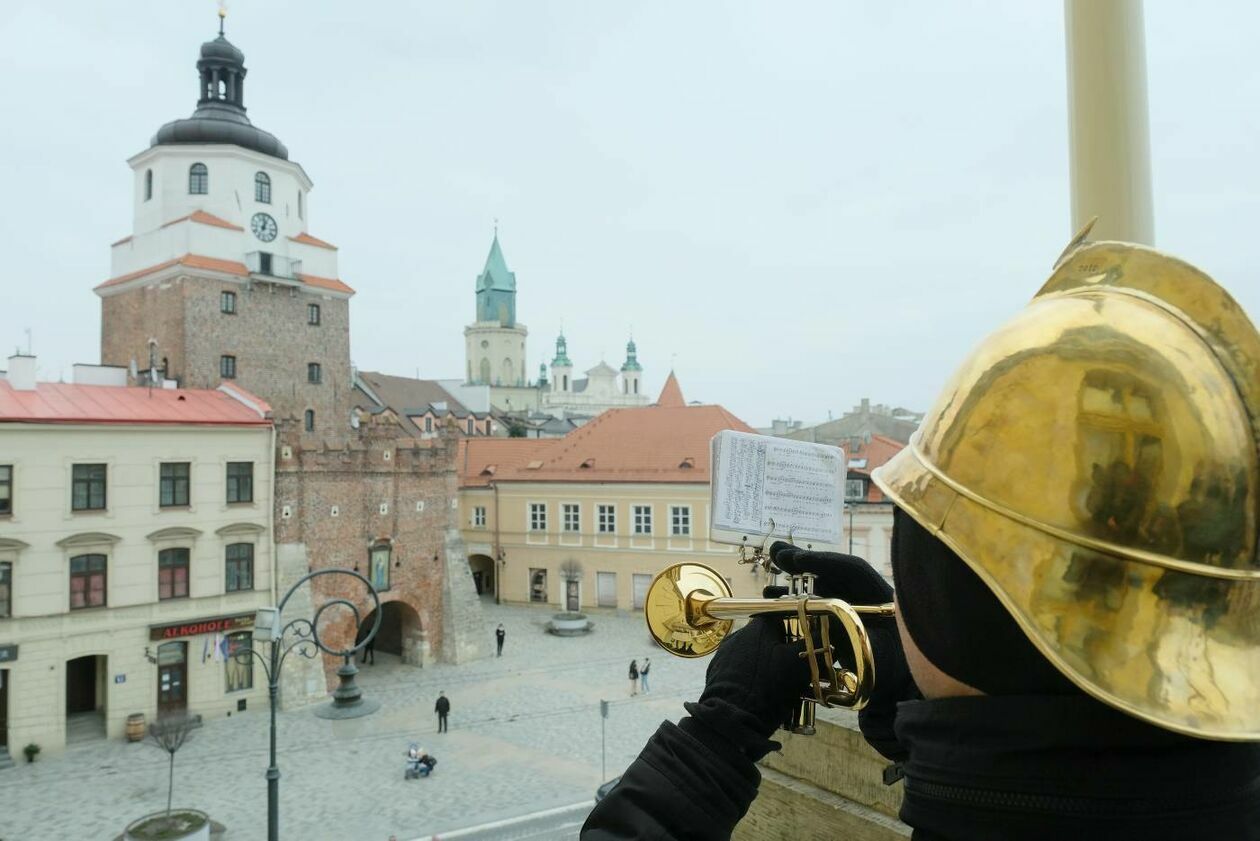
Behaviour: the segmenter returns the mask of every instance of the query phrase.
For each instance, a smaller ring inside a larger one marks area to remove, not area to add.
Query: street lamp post
[[[289,653],[296,650],[301,656],[314,659],[321,652],[345,659],[338,672],[341,684],[334,694],[332,705],[334,713],[323,717],[348,718],[367,714],[379,707],[379,703],[364,702],[354,680],[353,657],[375,637],[382,619],[379,596],[367,578],[355,571],[343,569],[324,569],[309,573],[293,584],[276,606],[259,608],[256,615],[253,641],[250,647],[233,653],[235,657],[255,656],[262,663],[268,682],[270,713],[270,763],[266,773],[268,784],[268,841],[279,841],[279,770],[277,764],[277,711],[280,672]],[[296,618],[280,627],[281,617],[286,603],[296,590],[307,581],[323,575],[345,575],[361,580],[372,601],[376,619],[368,635],[348,649],[332,649],[319,637],[319,622],[324,611],[335,606],[345,606],[353,614],[356,630],[360,623],[359,610],[353,602],[344,598],[334,598],[320,606],[311,618]],[[254,649],[253,643],[269,643],[266,655]]]

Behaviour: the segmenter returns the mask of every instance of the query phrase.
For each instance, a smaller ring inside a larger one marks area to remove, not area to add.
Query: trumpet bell
[[[716,620],[695,613],[691,597],[696,594],[718,598],[729,598],[732,592],[724,579],[714,570],[706,566],[692,563],[683,563],[670,566],[655,577],[647,593],[644,609],[649,632],[655,641],[673,655],[690,658],[704,657],[714,652],[733,626],[732,620]]]

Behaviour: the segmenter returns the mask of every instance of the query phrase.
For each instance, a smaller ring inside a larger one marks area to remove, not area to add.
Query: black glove
[[[893,729],[897,703],[921,697],[909,671],[894,617],[863,615],[862,620],[870,638],[875,664],[875,681],[870,702],[859,714],[859,727],[868,743],[887,758],[896,763],[907,758],[907,751],[897,740]],[[770,548],[771,562],[788,574],[812,573],[816,575],[815,592],[820,597],[841,599],[851,604],[872,605],[892,602],[894,591],[886,580],[862,558],[846,554],[806,550],[778,540]],[[854,654],[846,642],[847,636],[838,626],[830,634],[836,649],[838,662],[847,669],[854,669]],[[786,592],[786,588],[767,588],[766,597],[775,597]]]
[[[683,705],[702,729],[686,718],[678,725],[685,731],[707,743],[721,742],[727,749],[734,747],[750,760],[756,761],[772,750],[778,750],[782,745],[768,739],[786,719],[809,685],[809,667],[801,653],[804,649],[803,642],[786,642],[782,619],[753,618],[745,627],[735,632],[721,644],[706,671],[706,686],[698,702]]]

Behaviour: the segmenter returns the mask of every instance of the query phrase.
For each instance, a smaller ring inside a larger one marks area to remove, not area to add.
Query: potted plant
[[[162,715],[156,722],[149,725],[148,732],[151,743],[168,754],[168,798],[166,811],[144,816],[127,827],[123,837],[128,841],[208,841],[210,834],[210,821],[208,815],[198,810],[182,808],[178,810],[172,810],[173,790],[173,772],[175,755],[188,740],[193,729],[200,724],[197,718],[183,714]]]
[[[38,744],[30,743],[23,748],[23,752],[26,758],[28,763],[32,763],[34,761],[35,757],[41,751],[41,747]]]

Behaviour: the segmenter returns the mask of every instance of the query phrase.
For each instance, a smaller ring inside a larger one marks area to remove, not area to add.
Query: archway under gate
[[[392,655],[398,657],[401,663],[422,666],[427,656],[427,643],[419,613],[415,608],[401,600],[384,601],[380,606],[381,624],[374,641],[373,650],[374,655]],[[365,617],[359,627],[356,642],[363,640],[376,620],[377,614],[375,609]]]
[[[468,562],[478,596],[493,596],[495,592],[494,576],[495,572],[493,560],[489,556],[482,554],[473,554],[468,557]]]

